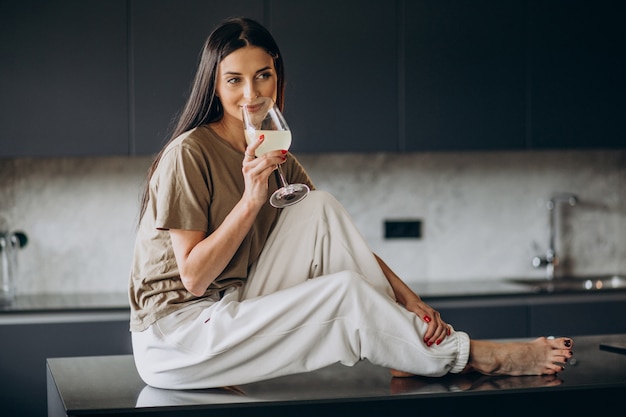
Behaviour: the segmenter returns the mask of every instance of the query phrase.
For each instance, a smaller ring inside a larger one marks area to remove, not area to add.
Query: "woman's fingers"
[[[263,134],[261,134],[257,140],[250,143],[246,149],[245,153],[246,159],[254,159],[256,155],[256,151],[259,146],[264,142],[265,138]]]
[[[424,336],[424,342],[427,346],[438,345],[449,335],[450,329],[448,325],[439,317],[435,319],[428,322],[428,327],[426,332]]]
[[[420,299],[414,300],[406,306],[408,310],[410,310],[423,320],[428,326],[424,334],[423,341],[428,346],[439,345],[451,332],[450,326],[443,321],[438,311],[434,309]]]

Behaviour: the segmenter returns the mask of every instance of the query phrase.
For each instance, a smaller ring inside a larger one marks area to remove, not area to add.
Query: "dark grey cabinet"
[[[292,149],[296,152],[345,152],[398,151],[398,50],[398,24],[395,3],[387,0],[309,0],[303,1],[271,0],[270,27],[285,59],[286,71],[286,94],[285,115],[293,132],[294,141]]]
[[[467,332],[474,339],[489,339],[526,337],[528,330],[528,307],[520,300],[513,302],[506,298],[498,298],[494,299],[473,299],[467,300],[459,299],[452,301],[433,301],[428,304],[437,309],[446,322],[452,324],[455,330]]]
[[[626,114],[626,23],[626,2],[618,0],[587,1],[583,0],[529,0],[529,97],[530,101],[529,124],[532,149],[585,148],[625,148],[626,140],[623,124]]]
[[[0,355],[0,401],[2,405],[2,415],[15,416],[43,417],[47,416],[46,365],[46,358],[81,356],[126,354],[132,353],[129,326],[129,318],[109,319],[104,318],[86,321],[81,321],[81,313],[75,313],[74,317],[78,322],[31,323],[25,324],[0,324],[0,340],[2,340],[2,349]],[[49,315],[41,319],[45,321],[51,319]]]
[[[0,157],[110,155],[145,155],[157,152],[167,139],[173,121],[185,102],[204,40],[218,21],[231,16],[248,16],[263,22],[278,40],[286,65],[286,115],[294,133],[294,152],[383,152],[615,148],[626,148],[626,138],[621,127],[626,108],[626,2],[615,0],[477,0],[473,2],[412,0],[238,0],[223,2],[196,0],[94,0],[30,1],[6,0],[0,3],[0,117],[3,133],[0,139]]]
[[[0,124],[2,131],[0,142],[0,157],[41,156],[68,156],[128,154],[129,134],[127,20],[125,0],[68,0],[60,1],[32,0],[26,1],[8,0],[0,2]]]
[[[529,336],[551,335],[558,336],[564,335],[571,336],[580,335],[626,333],[626,292],[618,295],[593,296],[595,295],[562,297],[557,299],[535,299],[530,304],[530,321]]]
[[[132,55],[131,71],[132,75],[132,131],[131,154],[150,154],[158,151],[168,139],[174,118],[184,105],[193,79],[204,42],[216,25],[225,18],[237,16],[246,16],[263,22],[264,3],[257,0],[233,0],[224,2],[189,0],[131,0],[130,5],[129,27],[131,35],[130,39]]]
[[[465,331],[474,339],[488,339],[517,338],[547,336],[572,336],[626,333],[626,292],[616,292],[514,296],[476,297],[422,298],[429,304],[438,310],[445,321],[451,323],[455,329]]]
[[[524,149],[526,145],[526,69],[525,12],[523,0],[485,0],[466,2],[451,0],[435,1],[404,1],[404,85],[402,89],[405,112],[404,119],[407,151]]]

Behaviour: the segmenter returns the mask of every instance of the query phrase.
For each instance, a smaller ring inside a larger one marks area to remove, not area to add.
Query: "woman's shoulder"
[[[216,135],[207,127],[203,126],[199,126],[183,133],[176,137],[168,144],[164,150],[163,155],[171,154],[169,155],[185,153],[186,154],[207,155],[216,151],[217,139]]]
[[[215,134],[209,129],[204,126],[200,126],[182,133],[170,142],[166,149],[185,147],[190,148],[198,148],[202,147],[215,138]]]

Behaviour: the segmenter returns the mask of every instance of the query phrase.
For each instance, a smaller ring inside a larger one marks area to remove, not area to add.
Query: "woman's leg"
[[[268,239],[261,255],[250,271],[247,283],[242,294],[243,299],[269,294],[301,283],[311,278],[347,270],[356,272],[381,292],[387,294],[390,298],[394,298],[393,292],[371,250],[342,205],[331,195],[322,191],[312,191],[306,199],[296,205],[284,208],[275,229]]]
[[[313,191],[308,199],[283,211],[276,233],[271,236],[246,288],[245,298],[265,294],[297,284],[304,279],[344,270],[356,271],[382,294],[386,294],[393,300],[393,291],[369,248],[343,207],[327,192]],[[553,374],[560,371],[563,363],[572,357],[572,340],[568,338],[549,339],[539,338],[529,343],[499,343],[487,341],[471,341],[471,352],[467,368],[487,374],[526,375]],[[460,352],[466,352],[465,340],[467,336],[462,333]],[[425,326],[416,326],[414,331],[423,336]],[[394,375],[410,375],[411,373],[394,371]],[[363,313],[371,318],[373,309]],[[301,259],[311,259],[310,263],[302,263]],[[397,367],[408,371],[411,367]],[[409,319],[416,319],[410,313]],[[312,254],[303,256],[298,254]]]
[[[460,372],[466,365],[469,353],[469,341],[465,333],[455,332],[437,347],[426,347],[421,336],[427,325],[368,283],[363,277],[353,271],[345,271],[308,280],[301,284],[267,295],[239,301],[236,291],[226,294],[223,300],[206,309],[199,307],[197,311],[187,310],[165,317],[140,334],[133,334],[134,347],[141,351],[136,360],[140,374],[149,385],[162,388],[205,388],[243,384],[289,374],[310,371],[338,362],[349,366],[365,358],[381,366],[405,369],[418,375],[440,376],[450,372]]]

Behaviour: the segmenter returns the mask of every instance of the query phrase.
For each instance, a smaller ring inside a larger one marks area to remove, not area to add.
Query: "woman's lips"
[[[262,105],[260,104],[246,104],[241,107],[249,112],[253,113],[259,111],[262,107]]]

